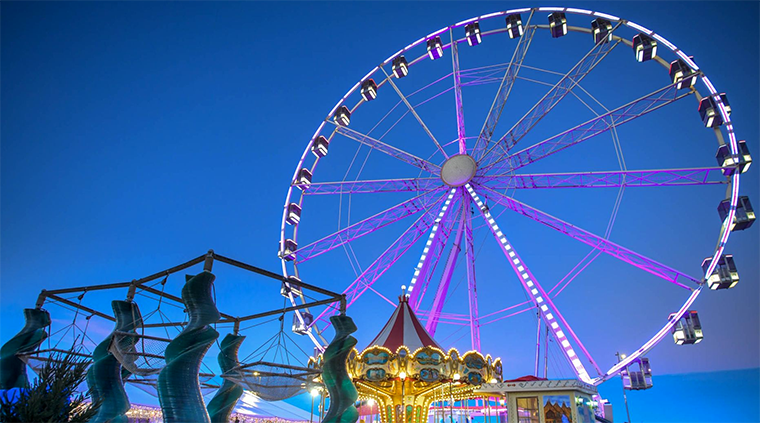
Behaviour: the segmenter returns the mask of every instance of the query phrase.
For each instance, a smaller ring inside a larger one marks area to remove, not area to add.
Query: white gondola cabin
[[[634,360],[621,372],[624,388],[630,390],[643,390],[651,388],[653,386],[652,379],[652,373],[648,358],[640,357]],[[638,370],[634,369],[638,366]]]
[[[280,243],[280,250],[278,254],[279,257],[287,261],[291,261],[295,259],[295,253],[297,249],[297,244],[294,240],[290,239],[285,239],[284,243]]]
[[[404,55],[400,55],[393,59],[392,64],[392,69],[394,74],[396,78],[400,78],[404,77],[408,75],[408,64],[406,59]]]
[[[712,96],[708,96],[701,99],[699,104],[698,111],[703,122],[706,127],[711,128],[721,126],[724,122],[721,114],[715,100]],[[731,108],[726,96],[725,93],[721,93],[720,98],[726,110],[727,115],[730,116],[731,112]]]
[[[299,223],[302,209],[297,203],[289,203],[288,208],[286,222],[291,225],[296,225]]]
[[[288,276],[288,280],[293,283],[286,284],[284,281],[281,286],[281,295],[284,297],[289,298],[289,293],[296,297],[300,297],[302,293],[301,286],[295,283],[301,283],[301,280],[292,274],[291,276]]]
[[[511,39],[520,38],[523,34],[524,30],[520,14],[512,14],[507,16],[506,17],[506,26],[508,34]]]
[[[677,345],[684,345],[695,344],[701,342],[703,338],[703,334],[697,311],[691,310],[685,313],[679,321],[675,324],[671,330],[674,341]],[[672,313],[670,317],[675,316]]]
[[[720,146],[716,155],[716,158],[719,165],[724,168],[723,173],[728,176],[733,174],[738,169],[742,173],[746,172],[751,165],[752,159],[745,141],[741,140],[737,142],[738,156],[731,155],[729,147],[725,144]]]
[[[549,22],[549,26],[552,38],[558,38],[563,36],[567,34],[567,21],[565,13],[561,12],[552,12],[548,17]]]
[[[708,287],[713,290],[733,288],[739,281],[739,275],[732,255],[729,254],[720,256],[718,264],[707,279]],[[708,257],[703,261],[702,266],[703,272],[707,271],[712,261],[712,257]]]
[[[314,141],[311,146],[311,150],[314,155],[319,158],[326,156],[328,152],[329,142],[324,136],[320,135]]]
[[[297,187],[303,190],[307,189],[310,185],[312,181],[312,173],[307,168],[303,168],[299,171],[296,182],[297,183]]]
[[[362,83],[361,92],[362,97],[365,101],[369,101],[373,100],[377,97],[377,93],[378,87],[374,80],[370,78],[366,80]]]
[[[435,60],[441,58],[443,55],[443,51],[441,39],[438,35],[435,37],[427,40],[427,49],[428,55],[431,60]]]
[[[309,327],[313,322],[313,316],[309,313],[301,311],[300,315],[303,320],[299,319],[298,313],[294,313],[293,320],[292,331],[297,334],[302,335],[306,335],[309,331]]]
[[[635,53],[635,57],[638,62],[644,62],[650,60],[656,56],[657,50],[657,41],[643,33],[640,33],[634,37],[632,42],[632,46]]]
[[[341,105],[337,110],[334,115],[334,119],[337,124],[344,127],[349,125],[351,113],[349,109],[345,105]]]
[[[693,87],[697,79],[697,75],[692,68],[687,65],[682,59],[678,59],[670,63],[669,73],[672,83],[677,83],[677,89],[687,89]]]
[[[470,46],[474,46],[480,44],[482,40],[481,35],[480,27],[478,22],[474,22],[465,26],[465,36],[469,45]]]
[[[754,222],[756,217],[748,196],[740,196],[738,199],[734,219],[731,225],[731,231],[740,231],[749,228]],[[718,209],[719,214],[722,221],[725,221],[730,209],[730,199],[725,199],[719,204]]]
[[[602,18],[597,18],[592,21],[591,25],[592,33],[594,44],[605,43],[612,41],[612,25],[610,21]]]

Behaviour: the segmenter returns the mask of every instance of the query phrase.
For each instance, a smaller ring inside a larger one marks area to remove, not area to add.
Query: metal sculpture
[[[24,309],[25,325],[22,330],[4,344],[0,350],[0,389],[24,388],[28,386],[29,382],[26,371],[26,363],[17,355],[32,352],[46,339],[48,335],[44,328],[50,325],[51,322],[49,312],[38,308],[32,309]]]
[[[128,419],[126,413],[130,408],[130,402],[124,387],[124,379],[131,374],[124,370],[121,364],[108,349],[114,340],[113,332],[94,349],[92,356],[93,362],[87,373],[87,383],[94,403],[101,403],[97,413],[89,423],[126,423]],[[136,327],[142,326],[142,317],[137,304],[131,301],[122,301],[116,300],[111,303],[116,321],[114,332],[134,332]],[[129,342],[133,339],[128,338],[120,342]],[[123,345],[123,349],[128,349],[129,345]]]
[[[212,294],[212,287],[215,277],[210,271],[205,271],[192,277],[188,275],[186,283],[182,290],[182,297],[189,315],[189,323],[182,332],[168,344],[165,355],[166,365],[158,375],[158,393],[165,423],[182,423],[187,422],[210,423],[210,417],[205,407],[198,377],[202,359],[219,335],[210,325],[220,320],[221,316],[215,304]]]
[[[343,315],[337,315],[330,318],[335,330],[335,336],[325,351],[322,378],[330,397],[330,406],[327,413],[324,417],[323,423],[353,423],[358,420],[359,414],[354,404],[358,397],[358,392],[347,370],[346,361],[358,341],[351,334],[358,329],[350,317]]]
[[[229,380],[225,379],[222,385],[208,404],[207,409],[212,423],[228,423],[234,407],[239,399],[243,394],[243,387]],[[227,334],[220,344],[220,350],[217,361],[222,372],[226,372],[239,365],[238,356],[238,350],[245,337],[235,334]]]

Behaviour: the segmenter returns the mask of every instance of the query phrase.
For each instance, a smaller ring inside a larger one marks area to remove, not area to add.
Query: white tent
[[[287,420],[306,421],[310,419],[310,413],[307,411],[282,401],[265,401],[248,391],[245,391],[243,395],[238,402],[233,412],[253,417],[276,417]]]

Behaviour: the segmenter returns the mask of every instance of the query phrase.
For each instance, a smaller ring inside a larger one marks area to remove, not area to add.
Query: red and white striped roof
[[[371,347],[376,345],[385,347],[394,352],[402,345],[406,346],[412,354],[418,348],[426,346],[432,346],[443,350],[431,336],[420,322],[410,307],[406,295],[399,296],[399,305],[384,327],[374,340],[370,344]]]

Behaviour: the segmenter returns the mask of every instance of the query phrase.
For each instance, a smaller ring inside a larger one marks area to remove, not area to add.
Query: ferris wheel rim
[[[280,240],[281,245],[286,241],[287,215],[298,174],[310,152],[313,144],[333,115],[360,86],[379,71],[383,72],[387,78],[382,83],[393,78],[385,72],[383,67],[399,56],[428,40],[452,30],[472,23],[519,13],[552,12],[559,12],[607,19],[612,22],[635,30],[647,35],[663,45],[691,68],[695,72],[699,72],[698,80],[703,84],[716,104],[729,138],[727,144],[731,155],[739,155],[738,143],[730,117],[717,90],[707,76],[703,73],[694,60],[661,35],[638,24],[619,17],[595,11],[563,7],[535,7],[533,8],[520,8],[497,12],[470,18],[442,28],[417,40],[390,56],[360,79],[335,105],[320,124],[308,143],[297,165],[287,192],[281,223]],[[591,383],[597,385],[619,373],[625,367],[650,350],[661,341],[692,305],[703,289],[705,280],[714,270],[718,263],[718,259],[723,253],[731,231],[731,223],[734,219],[739,196],[739,184],[741,172],[735,172],[729,177],[730,191],[730,209],[722,223],[718,243],[713,253],[711,262],[697,288],[693,290],[680,309],[669,317],[667,323],[641,347],[598,377],[592,379]],[[307,334],[318,348],[323,348],[326,342],[318,331],[317,335],[325,342],[320,342],[309,329]],[[286,258],[281,258],[282,270],[285,277],[289,275]],[[407,63],[410,68],[425,58],[424,54]],[[569,27],[569,31],[591,32],[585,28]],[[293,305],[297,305],[298,298],[289,293],[289,299]],[[362,104],[361,99],[350,111],[352,112]],[[294,313],[303,322],[300,310]],[[451,48],[454,42],[444,45],[443,48]],[[301,195],[298,205],[302,204],[305,195]],[[298,276],[297,266],[294,265],[294,274]],[[316,159],[313,168],[317,166],[320,159]],[[294,240],[298,229],[297,226],[294,230]],[[457,44],[465,39],[457,39]],[[430,177],[440,176],[431,173]],[[619,39],[629,45],[627,40]],[[503,30],[491,32],[506,32]],[[337,127],[331,137],[337,132]]]

